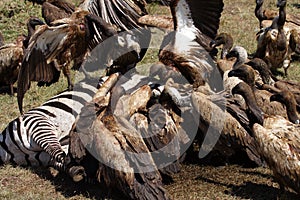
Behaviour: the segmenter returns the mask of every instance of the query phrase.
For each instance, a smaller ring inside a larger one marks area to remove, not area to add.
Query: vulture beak
[[[273,94],[270,98],[270,102],[275,101],[277,101],[283,103],[283,99],[281,94],[277,93],[278,94]]]
[[[232,70],[228,73],[228,77],[240,77],[241,75],[242,74],[238,71],[240,70]],[[228,54],[227,53],[227,55],[228,55]]]
[[[214,40],[212,40],[209,45],[210,45],[211,48],[214,48],[216,45],[216,41]]]

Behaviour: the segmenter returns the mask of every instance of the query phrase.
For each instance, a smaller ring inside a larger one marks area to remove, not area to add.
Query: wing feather
[[[17,91],[18,104],[21,114],[22,112],[22,104],[24,95],[30,86],[30,82],[33,81],[51,82],[57,73],[56,65],[54,64],[55,58],[59,53],[63,51],[63,47],[66,43],[70,36],[68,32],[68,26],[64,24],[56,27],[49,27],[46,25],[40,27],[31,38],[29,42],[29,45],[25,52],[24,59],[23,59],[18,78]]]
[[[191,16],[194,22],[194,25],[204,34],[210,37],[211,38],[215,38],[216,35],[219,27],[220,20],[221,14],[223,10],[224,5],[223,0],[186,0],[189,6],[191,12]]]

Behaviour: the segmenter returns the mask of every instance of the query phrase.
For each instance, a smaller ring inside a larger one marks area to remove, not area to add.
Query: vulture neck
[[[285,25],[286,17],[286,6],[284,5],[285,6],[280,6],[279,10],[279,14],[278,23],[277,21],[278,27],[279,29],[283,29],[284,23]]]
[[[289,119],[292,123],[299,124],[299,118],[298,118],[296,105],[297,105],[296,101],[293,95],[294,94],[289,94],[291,95],[286,95],[288,96],[285,101],[286,108],[287,114]]]
[[[258,2],[260,3],[256,3],[255,11],[255,15],[259,21],[259,25],[261,29],[262,27],[262,21],[266,19],[266,18],[263,13],[263,2]]]
[[[239,94],[244,98],[247,105],[249,109],[256,119],[260,124],[263,124],[263,112],[258,105],[257,102],[255,95],[252,88],[250,86],[243,82],[241,82],[235,87],[240,87],[238,91],[233,93]]]
[[[221,53],[221,59],[225,59],[228,52],[232,49],[233,45],[233,41],[231,37],[227,37],[223,39],[225,40],[224,41]]]

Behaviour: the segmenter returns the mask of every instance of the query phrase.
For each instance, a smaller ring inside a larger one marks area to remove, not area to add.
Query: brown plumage
[[[298,34],[294,31],[289,30],[285,30],[284,27],[286,19],[286,1],[282,0],[279,0],[277,4],[279,8],[279,16],[273,19],[271,26],[261,30],[257,35],[257,51],[256,49],[255,57],[261,58],[265,60],[269,68],[273,70],[279,68],[283,67],[286,75],[287,75],[287,70],[290,64],[291,56],[292,53],[295,52],[297,45],[294,41],[298,41]]]
[[[144,15],[138,19],[139,24],[145,25],[151,27],[155,27],[160,28],[164,30],[168,30],[169,31],[174,30],[174,26],[173,19],[171,16],[167,15]]]
[[[278,93],[273,95],[270,97],[270,101],[278,101],[282,103],[286,106],[286,111],[288,116],[288,120],[292,122],[293,123],[298,124],[300,123],[299,118],[297,112],[297,107],[296,109],[297,104],[296,100],[293,94],[293,93],[288,90],[285,89]]]
[[[265,161],[274,174],[275,178],[279,183],[282,190],[285,187],[290,187],[298,193],[300,192],[300,188],[299,175],[300,175],[299,156],[300,140],[299,136],[300,132],[299,125],[296,125],[290,122],[286,119],[281,116],[275,115],[268,116],[261,113],[260,109],[255,101],[255,97],[249,85],[244,84],[245,87],[241,88],[244,92],[246,101],[249,108],[254,115],[254,122],[260,122],[258,123],[254,123],[252,130],[253,130],[253,135],[255,139],[255,143],[256,149],[259,154]]]
[[[169,33],[164,39],[161,46],[161,50],[159,54],[159,60],[166,65],[177,68],[187,80],[196,87],[197,87],[206,83],[214,67],[213,61],[209,53],[216,53],[210,45],[211,40],[215,38],[219,27],[221,13],[224,5],[222,0],[205,1],[207,0],[196,1],[174,0],[170,5],[174,23],[174,32]]]
[[[23,57],[23,41],[24,37],[18,37],[17,42],[16,44],[7,44],[0,47],[0,84],[3,85],[9,85],[10,87],[10,93],[12,96],[14,92],[13,88],[13,85],[17,80],[18,75],[21,64]]]
[[[147,85],[138,88],[132,92],[116,97],[114,91],[115,87],[123,86],[116,83],[120,80],[120,75],[116,73],[109,76],[106,80],[100,87],[93,99],[82,111],[76,123],[76,128],[71,135],[70,153],[77,160],[81,160],[80,164],[84,165],[86,171],[90,178],[96,177],[98,181],[104,182],[109,188],[114,187],[123,192],[123,194],[132,199],[169,199],[166,191],[162,185],[162,179],[155,162],[152,152],[162,147],[154,145],[164,145],[165,140],[159,141],[160,138],[150,132],[150,124],[147,118],[143,113],[148,112],[147,105],[152,95],[151,88]],[[169,120],[166,126],[166,136],[160,135],[162,139],[172,135],[167,133],[169,128],[175,130],[170,123],[173,119],[169,116]],[[92,157],[88,157],[89,151],[85,148],[91,145],[93,146]],[[153,121],[150,123],[164,125],[163,121]],[[159,108],[159,113],[163,115],[159,119],[164,120],[166,112],[161,113]],[[86,165],[86,162],[90,162],[94,160],[94,165]],[[84,140],[76,140],[76,137],[86,138]],[[111,101],[115,100],[117,101],[113,107]],[[156,115],[157,113],[153,111],[152,114]],[[152,117],[150,112],[148,117]],[[156,127],[158,129],[162,126]],[[96,166],[95,170],[92,169]]]
[[[299,179],[300,175],[299,155],[300,149],[300,138],[299,125],[296,125],[279,116],[270,116],[265,119],[263,125],[254,124],[253,129],[255,139],[258,145],[258,150],[266,162],[269,167],[273,172],[275,179],[279,184],[282,191],[286,187],[290,188],[300,194],[300,183]]]
[[[44,19],[46,23],[46,24],[50,26],[52,22],[53,22],[56,20],[66,18],[71,16],[71,15],[75,10],[75,5],[74,5],[70,2],[66,0],[28,0],[28,1],[42,5],[42,16]]]
[[[273,94],[266,90],[261,90],[255,87],[255,76],[254,71],[251,67],[246,65],[243,65],[238,68],[234,70],[232,70],[229,74],[230,78],[232,76],[236,76],[243,80],[244,82],[248,84],[255,95],[256,102],[260,108],[265,114],[272,115],[280,115],[288,119],[285,106],[282,104],[278,102],[270,101],[270,98]],[[251,92],[246,90],[241,90],[244,92],[249,92],[247,93]],[[244,99],[246,99],[244,95]]]
[[[89,43],[94,33],[91,28],[91,22],[96,23],[102,31],[103,40],[104,39],[111,36],[116,33],[114,28],[106,23],[101,19],[93,15],[86,11],[79,10],[73,13],[70,18],[55,21],[51,27],[46,25],[40,26],[32,36],[29,42],[29,45],[24,56],[24,57],[18,78],[18,103],[20,111],[22,112],[22,103],[25,92],[29,89],[31,81],[38,81],[51,82],[59,70],[63,70],[64,74],[67,76],[69,88],[72,87],[69,70],[69,63],[75,58],[79,57],[87,51]]]
[[[233,155],[238,154],[242,151],[246,152],[250,159],[261,165],[261,161],[257,152],[253,138],[248,132],[244,126],[234,117],[230,113],[226,111],[225,106],[223,107],[216,104],[211,100],[212,97],[205,95],[200,92],[193,92],[192,97],[192,102],[194,109],[194,113],[196,117],[200,115],[200,121],[199,123],[201,126],[206,125],[206,130],[199,130],[204,131],[202,134],[208,134],[205,141],[203,141],[202,148],[207,151],[215,150],[222,154],[222,157],[229,157]],[[239,116],[240,110],[239,113],[234,114]],[[221,97],[225,102],[225,98]],[[213,143],[215,140],[216,144]]]
[[[229,53],[232,48],[234,43],[233,39],[231,35],[227,33],[220,33],[210,42],[210,46],[214,48],[215,47],[217,47],[222,46],[221,55],[221,59],[225,59],[227,54],[228,53]]]
[[[0,47],[0,74],[1,80],[0,78],[1,85],[9,85],[10,87],[10,93],[12,96],[14,92],[13,89],[13,85],[17,80],[22,61],[23,60],[24,50],[26,47],[26,43],[33,33],[37,25],[41,25],[45,24],[39,19],[34,17],[32,17],[28,20],[27,25],[28,34],[26,37],[22,35],[18,37],[15,43],[5,44]]]

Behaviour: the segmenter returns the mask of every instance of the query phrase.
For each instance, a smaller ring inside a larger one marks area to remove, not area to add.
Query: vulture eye
[[[80,24],[79,27],[81,31],[85,31],[85,25],[84,24]]]

